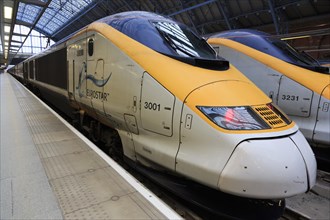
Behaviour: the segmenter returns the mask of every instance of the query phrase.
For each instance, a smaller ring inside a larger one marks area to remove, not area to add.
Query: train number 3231
[[[293,101],[298,101],[299,100],[299,96],[291,95],[282,95],[282,100]]]

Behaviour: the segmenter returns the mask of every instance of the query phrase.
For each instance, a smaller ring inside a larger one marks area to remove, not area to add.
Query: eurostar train
[[[208,41],[215,49],[219,55],[227,59],[237,68],[251,80],[266,94],[288,115],[297,123],[300,129],[312,146],[330,147],[330,81],[329,68],[322,66],[305,53],[299,52],[284,41],[265,33],[253,30],[236,30],[225,32],[211,36]]]
[[[125,12],[101,19],[89,25],[46,51],[28,59],[14,68],[14,73],[55,106],[70,114],[70,107],[77,114],[81,125],[91,132],[92,137],[98,140],[107,142],[109,147],[118,147],[117,135],[120,139],[121,149],[113,149],[122,153],[126,159],[165,172],[174,174],[181,178],[186,178],[227,193],[249,198],[272,199],[285,198],[308,191],[316,182],[316,160],[308,143],[296,126],[280,109],[249,80],[227,61],[218,57],[210,45],[184,25],[170,19],[148,12]]]

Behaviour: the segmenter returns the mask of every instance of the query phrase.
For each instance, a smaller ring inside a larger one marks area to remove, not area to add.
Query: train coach
[[[277,38],[265,33],[254,30],[235,30],[216,34],[210,37],[208,41],[216,50],[222,56],[227,59],[261,89],[288,115],[297,123],[300,129],[311,145],[318,147],[330,148],[330,112],[329,108],[330,100],[330,81],[329,68],[321,66],[316,60],[304,53],[298,51],[287,43]]]
[[[289,119],[272,101],[247,78],[226,60],[219,57],[208,43],[184,25],[158,15],[146,12],[125,12],[101,19],[89,25],[53,46],[49,49],[28,59],[13,69],[11,72],[55,106],[78,120],[82,127],[88,130],[94,140],[106,142],[111,151],[119,152],[128,160],[148,166],[163,172],[169,172],[183,178],[187,178],[215,189],[234,195],[251,198],[270,199],[281,199],[308,191],[315,184],[316,174],[316,162],[312,150],[294,122]]]

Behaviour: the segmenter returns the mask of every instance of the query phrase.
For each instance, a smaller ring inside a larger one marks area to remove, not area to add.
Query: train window
[[[209,69],[225,70],[229,68],[229,62],[217,56],[216,52],[213,49],[205,40],[196,34],[188,27],[183,24],[177,23],[171,19],[167,19],[149,12],[138,12],[124,16],[128,13],[123,12],[119,15],[110,16],[100,21],[108,24],[119,31],[133,39],[158,52],[185,63],[196,66]]]
[[[88,54],[89,56],[93,56],[94,50],[94,41],[91,37],[88,41]]]
[[[214,51],[206,42],[203,38],[199,37],[186,27],[178,24],[165,21],[157,21],[152,23],[153,24],[165,40],[180,56],[195,57],[211,58],[212,59],[216,58],[216,55]]]

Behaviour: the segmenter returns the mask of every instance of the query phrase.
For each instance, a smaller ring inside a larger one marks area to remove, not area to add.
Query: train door
[[[30,81],[31,77],[31,73],[29,72],[31,72],[30,65],[31,67],[30,63],[31,64],[28,60],[28,62],[26,62],[26,66],[27,76]]]
[[[75,100],[74,91],[75,93],[75,79],[74,81],[75,73],[75,65],[76,49],[76,45],[74,44],[70,44],[67,48],[67,57],[68,75],[68,95],[70,102],[74,102]]]
[[[108,97],[108,93],[104,93],[104,85],[109,81],[110,75],[104,77],[104,73],[106,54],[106,50],[103,48],[106,48],[106,43],[104,38],[96,34],[92,34],[87,37],[87,81],[87,86],[86,93],[87,97],[91,99],[91,103],[94,110],[96,114],[104,116],[104,101],[106,101]]]
[[[34,61],[29,61],[28,68],[29,75],[29,79],[33,79],[31,80],[35,79],[34,68]]]
[[[283,111],[287,114],[291,116],[305,117],[309,117],[311,112],[311,106],[313,95],[313,91],[312,91],[283,75],[282,76],[280,81],[280,85],[278,97],[278,103],[277,103]]]
[[[143,76],[142,82],[140,106],[141,108],[140,114],[142,127],[140,137],[134,140],[135,149],[139,159],[148,158],[148,160],[154,161],[170,169],[175,170],[175,157],[177,153],[179,144],[177,133],[172,130],[179,128],[173,124],[173,121],[180,121],[173,119],[174,115],[178,115],[180,113],[174,114],[176,101],[175,96],[159,83],[151,76],[145,72]]]
[[[283,75],[281,78],[279,92],[277,101],[277,105],[293,120],[298,124],[300,130],[307,139],[311,140],[313,135],[313,131],[315,124],[317,112],[317,108],[312,106],[312,102],[316,106],[318,101],[316,96],[314,96],[314,92],[294,81],[287,77]]]
[[[147,73],[144,73],[143,78],[142,90],[141,99],[141,115],[142,127],[146,130],[162,135],[167,136],[172,136],[173,130],[172,120],[174,107],[175,97],[167,90],[163,87],[153,78]]]
[[[91,110],[93,115],[96,115],[95,109],[93,106],[93,101],[92,103],[93,98],[96,98],[96,91],[94,87],[95,80],[98,80],[95,78],[95,74],[94,70],[95,66],[94,51],[94,35],[90,35],[88,32],[86,39],[86,71],[86,79],[85,77],[86,85],[86,97],[89,101],[89,105],[91,106]]]
[[[76,41],[70,45],[72,56],[72,58],[68,61],[72,60],[72,65],[68,65],[71,66],[73,75],[72,79],[71,89],[73,90],[73,94],[74,98],[81,107],[85,105],[85,109],[89,109],[91,105],[91,100],[87,95],[87,81],[88,77],[87,68],[87,51],[86,38],[86,34],[82,34],[79,40]],[[69,90],[70,92],[70,87]]]
[[[23,65],[23,73],[24,83],[27,84],[28,78],[28,69],[27,71],[28,67],[28,63],[26,62],[24,62]]]
[[[38,59],[37,59],[33,61],[34,69],[34,79],[37,80],[38,80]]]

